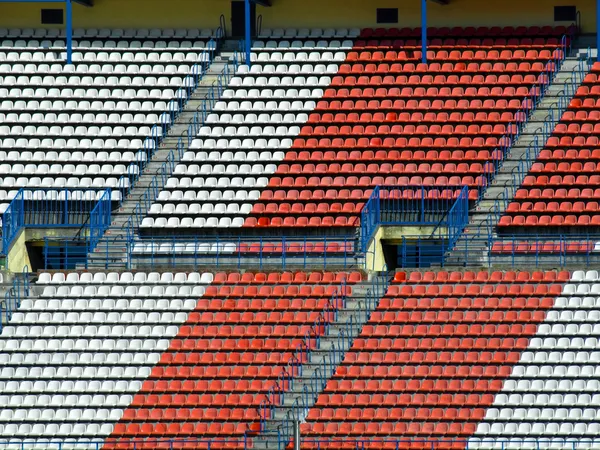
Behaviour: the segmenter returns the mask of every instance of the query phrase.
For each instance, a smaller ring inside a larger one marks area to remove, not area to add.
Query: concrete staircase
[[[220,47],[219,54],[215,56],[213,62],[170,129],[153,156],[142,172],[140,177],[118,209],[113,211],[112,224],[93,252],[88,255],[88,268],[107,269],[125,269],[127,264],[127,251],[126,247],[127,233],[127,224],[134,212],[135,208],[143,197],[147,189],[156,175],[161,173],[161,169],[172,151],[175,165],[180,160],[176,149],[180,138],[184,144],[184,152],[188,146],[187,128],[193,121],[194,114],[201,109],[203,102],[227,64],[232,72],[236,69],[232,60],[238,41],[224,41]],[[159,189],[163,187],[167,177],[162,178],[158,175],[157,180]]]
[[[278,435],[285,427],[285,420],[288,413],[293,411],[294,404],[302,404],[299,420],[303,422],[309,409],[313,406],[323,389],[319,385],[319,391],[308,397],[309,404],[303,403],[308,398],[303,393],[306,387],[311,393],[311,380],[317,369],[324,370],[324,360],[329,360],[329,351],[334,347],[342,352],[341,359],[334,364],[334,369],[340,363],[344,353],[350,349],[348,343],[353,341],[359,335],[371,314],[365,314],[365,305],[368,292],[373,290],[372,281],[365,281],[359,284],[352,285],[352,297],[347,298],[346,307],[340,310],[336,321],[331,324],[328,334],[321,337],[319,348],[312,350],[310,361],[302,366],[302,374],[294,379],[293,388],[285,393],[283,404],[275,408],[274,417],[266,422],[265,430],[253,439],[254,449],[282,450],[286,448],[285,444],[278,441]],[[387,286],[392,274],[373,275],[374,279],[378,277],[380,285]],[[379,296],[375,299],[376,303],[373,307],[374,309],[385,292],[379,292]],[[325,378],[329,379],[334,373],[326,373]],[[292,430],[287,428],[287,437],[291,436]],[[346,323],[352,323],[354,327],[347,327]],[[346,339],[339,339],[342,335]]]
[[[536,110],[529,119],[517,140],[513,145],[498,172],[482,196],[475,209],[470,211],[470,218],[469,223],[463,234],[459,239],[454,249],[446,259],[445,266],[464,267],[468,262],[471,266],[477,264],[488,266],[487,253],[487,241],[489,232],[496,238],[495,227],[498,215],[503,214],[508,204],[508,200],[512,199],[516,191],[520,186],[517,176],[520,163],[527,160],[526,151],[537,135],[541,146],[546,142],[541,142],[544,124],[554,108],[554,117],[557,121],[560,117],[556,110],[561,91],[565,89],[566,84],[575,82],[578,86],[582,82],[573,70],[579,63],[577,56],[571,56],[564,61],[552,84],[539,104]]]

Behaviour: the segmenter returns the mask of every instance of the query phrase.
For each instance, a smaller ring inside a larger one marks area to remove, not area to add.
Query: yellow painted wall
[[[24,268],[27,267],[31,270],[31,265],[26,245],[26,234],[25,229],[22,229],[18,237],[13,242],[7,256],[7,270],[14,273],[22,273]]]
[[[140,28],[145,27],[174,28],[216,28],[219,24],[219,16],[224,13],[228,29],[230,27],[230,0],[95,0],[95,6],[91,8],[73,5],[75,27]],[[420,25],[420,0],[272,0],[273,8],[257,6],[257,14],[263,15],[263,28],[290,27],[376,27],[376,7],[399,7],[399,26],[415,27]],[[553,7],[557,5],[575,5],[580,10],[583,31],[589,33],[595,32],[595,0],[514,0],[492,1],[470,0],[452,0],[445,7],[429,1],[428,16],[430,26],[527,25],[553,25]],[[0,3],[0,27],[40,27],[40,8],[62,8],[62,3],[28,4]]]

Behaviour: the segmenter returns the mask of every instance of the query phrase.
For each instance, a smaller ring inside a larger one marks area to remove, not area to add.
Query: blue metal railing
[[[27,297],[30,295],[29,272],[28,266],[25,266],[21,274],[15,274],[10,289],[5,293],[3,302],[0,302],[0,335],[2,332],[3,326],[11,320],[13,313],[17,311],[21,304],[22,299]]]
[[[408,225],[423,226],[435,226],[432,236],[443,236],[447,239],[452,239],[452,244],[457,240],[468,221],[468,186],[421,186],[376,186],[361,213],[361,227],[360,250],[364,254],[379,225],[387,225],[404,226]]]
[[[2,217],[2,233],[3,253],[6,254],[16,236],[25,227],[37,228],[60,227],[91,227],[92,223],[87,222],[93,218],[93,227],[95,233],[103,232],[110,225],[111,195],[110,189],[100,191],[87,189],[37,189],[21,188],[8,206]],[[95,209],[101,203],[102,207]]]

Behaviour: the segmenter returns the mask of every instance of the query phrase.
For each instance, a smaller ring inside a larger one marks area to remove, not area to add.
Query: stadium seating
[[[468,448],[501,448],[489,443],[481,444],[481,439],[537,438],[542,439],[587,438],[597,437],[599,415],[597,392],[600,380],[600,353],[596,350],[600,307],[597,298],[600,288],[598,271],[586,272],[437,272],[403,274],[399,273],[342,363],[309,413],[303,428],[306,437],[317,439],[336,438],[342,440],[374,438],[399,439],[459,439],[463,442],[436,444],[434,448],[465,448],[465,440],[470,439]],[[432,448],[430,443],[406,443],[400,448]],[[379,448],[396,448],[397,443],[389,442]],[[559,445],[549,441],[548,448],[566,448]]]
[[[343,230],[357,225],[362,207],[375,185],[427,184],[439,186],[465,184],[471,187],[470,199],[477,200],[479,190],[494,172],[494,164],[504,156],[499,148],[511,144],[506,135],[515,131],[515,123],[524,119],[521,109],[531,106],[530,96],[536,94],[535,86],[544,70],[551,69],[560,53],[560,34],[566,29],[537,30],[513,29],[514,37],[480,38],[482,31],[464,29],[460,39],[433,39],[428,56],[430,65],[420,64],[420,48],[414,38],[401,39],[406,31],[342,30],[265,30],[264,39],[254,43],[252,68],[242,66],[214,108],[145,219],[145,231],[171,221],[199,233],[211,228],[269,227]]]
[[[600,73],[600,64],[595,63],[560,120],[537,160],[532,166],[521,187],[516,193],[514,200],[508,207],[505,214],[498,223],[499,232],[506,233],[546,230],[568,234],[587,233],[591,228],[600,224],[600,216],[598,204],[600,200],[600,180],[596,169],[600,156],[600,143],[597,138],[600,109],[596,99],[599,92],[598,77]]]
[[[137,438],[238,436],[249,430],[257,431],[259,421],[258,408],[287,366],[297,347],[308,336],[315,337],[324,333],[332,310],[331,296],[352,295],[351,284],[361,281],[361,273],[174,273],[60,273],[40,275],[36,287],[40,292],[40,298],[25,299],[0,337],[0,439],[103,438]]]
[[[215,34],[209,30],[75,30],[73,65],[65,65],[65,43],[60,30],[2,30],[0,37],[0,199],[12,198],[14,191],[22,187],[49,188],[112,188],[126,190],[136,178],[174,118],[189,89],[194,87],[194,77],[200,73],[198,66],[208,61],[215,44],[208,41]]]

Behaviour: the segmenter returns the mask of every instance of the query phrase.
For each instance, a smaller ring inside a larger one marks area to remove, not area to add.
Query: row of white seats
[[[188,49],[197,51],[201,49],[212,50],[216,49],[216,43],[213,41],[187,40],[172,40],[168,41],[162,40],[95,40],[74,39],[72,43],[73,49],[99,49],[143,51],[161,51],[167,49],[172,49],[183,50]],[[13,40],[5,39],[0,42],[0,48],[9,49],[37,49],[44,48],[64,51],[66,48],[66,43],[63,39],[49,40],[33,40],[25,41],[21,39]]]
[[[495,396],[494,406],[499,407],[511,405],[512,406],[534,406],[538,407],[551,406],[557,406],[566,407],[570,406],[581,407],[594,406],[599,404],[600,400],[600,394],[581,393],[577,394],[572,393],[566,394],[550,394],[546,393],[536,394],[529,393],[525,394],[515,393],[508,394],[500,393]]]
[[[113,365],[129,366],[133,367],[145,365],[151,368],[160,361],[162,352],[151,353],[135,352],[126,353],[126,352],[103,353],[97,352],[81,352],[77,351],[69,352],[57,352],[53,351],[43,352],[33,352],[15,353],[4,353],[0,354],[0,365],[4,365],[17,366],[22,364],[39,366],[46,365],[94,365],[98,366]],[[129,336],[127,328],[132,327],[133,334],[135,325],[127,327],[121,327],[125,337]],[[130,374],[137,376],[137,372],[131,371]]]
[[[223,113],[219,114],[213,113],[208,115],[205,121],[206,125],[241,125],[243,124],[250,125],[259,123],[264,124],[303,124],[308,121],[308,113],[289,113],[261,113],[235,114]]]
[[[322,38],[347,38],[345,37],[354,38],[359,36],[361,30],[358,28],[352,28],[348,29],[344,28],[337,29],[331,28],[327,28],[323,29],[319,28],[298,28],[275,28],[273,29],[265,28],[258,33],[258,38],[286,38]]]
[[[240,205],[229,203],[219,203],[215,204],[207,203],[200,204],[196,203],[190,205],[184,204],[162,204],[156,203],[151,206],[147,214],[156,215],[178,215],[191,214],[195,215],[202,214],[225,214],[229,215],[242,214],[250,214],[253,205],[247,203]],[[157,222],[155,218],[155,226],[160,226]]]
[[[526,422],[516,423],[490,423],[484,422],[478,425],[478,433],[484,433],[489,436],[505,435],[511,435],[534,436],[540,437],[561,435],[568,437],[588,435],[592,437],[596,437],[600,431],[600,423],[580,423],[560,422],[530,423]],[[581,448],[579,445],[575,445],[577,449]],[[572,448],[571,445],[565,448]],[[473,448],[470,444],[468,448]]]
[[[248,74],[254,76],[262,74],[267,75],[276,75],[281,76],[286,75],[312,75],[316,76],[320,74],[337,74],[339,68],[338,64],[303,64],[302,66],[298,64],[276,64],[278,65],[268,64],[263,65],[259,64],[253,64],[250,69],[245,65],[240,66],[235,75],[242,77]],[[342,53],[337,61],[344,61],[341,57],[346,55]]]
[[[171,217],[172,218],[159,217],[155,219],[151,217],[145,217],[140,224],[140,229],[147,229],[151,228],[162,229],[191,228],[241,228],[244,223],[244,219],[239,217],[230,218],[225,216],[220,218],[214,217],[205,218],[199,217],[188,217],[180,219]],[[171,244],[162,244],[155,250],[159,253],[168,253],[170,248],[172,248]],[[145,252],[151,252],[152,244],[147,245]],[[133,252],[141,252],[141,247],[135,246]],[[185,244],[180,244],[184,246]]]
[[[0,66],[0,74],[30,74],[40,76],[47,74],[65,75],[72,74],[115,75],[140,74],[158,74],[175,75],[190,72],[192,66],[185,64],[129,64],[80,64],[72,65],[50,64],[12,64],[2,63]]]
[[[511,375],[511,378],[563,378],[565,377],[576,378],[580,377],[585,378],[596,378],[600,376],[600,367],[596,365],[587,365],[584,363],[575,363],[567,365],[558,364],[544,365],[514,365]]]
[[[526,351],[522,352],[520,362],[524,364],[535,364],[554,363],[558,364],[579,363],[588,363],[588,362],[600,364],[600,351],[552,351],[548,350],[544,351]],[[596,324],[600,327],[600,324]]]
[[[287,87],[286,89],[281,88],[244,89],[237,88],[224,90],[221,98],[225,101],[228,101],[232,99],[272,99],[270,98],[291,100],[304,99],[311,99],[320,100],[324,94],[324,90],[321,88],[303,88],[299,89]]]
[[[596,322],[600,322],[600,310],[575,310],[563,309],[558,311],[556,310],[552,310],[547,313],[545,321],[548,325],[555,322],[565,322],[569,323],[576,322],[583,322],[587,321]]]
[[[557,309],[565,308],[566,309],[587,309],[600,308],[600,297],[578,297],[574,296],[572,297],[557,297],[554,302],[554,308]]]
[[[588,408],[531,408],[527,409],[523,408],[488,408],[486,417],[490,419],[504,421],[524,421],[541,419],[545,421],[559,420],[562,421],[576,421],[580,419],[594,421],[600,418],[600,409],[596,407]]]
[[[137,283],[142,284],[146,283],[153,284],[187,283],[192,284],[210,284],[214,279],[214,274],[210,272],[193,272],[189,273],[179,272],[174,273],[170,272],[165,272],[161,273],[155,272],[138,272],[134,273],[128,272],[108,272],[86,273],[68,272],[70,273],[57,272],[52,274],[44,272],[39,275],[36,284],[124,284]]]
[[[236,202],[253,201],[257,201],[260,197],[260,190],[246,190],[241,189],[235,190],[215,191],[217,190],[183,191],[177,190],[173,191],[165,190],[160,192],[157,198],[157,202],[192,202],[199,201],[203,202],[218,201]],[[191,180],[185,178],[179,180],[172,178],[167,181],[165,189],[176,189],[183,186],[177,181],[188,180],[191,186]],[[189,211],[200,211],[201,205],[196,203],[187,205]],[[181,206],[177,203],[177,207]]]
[[[217,126],[212,127],[206,126],[199,127],[198,136],[200,137],[207,138],[230,137],[232,138],[250,136],[260,137],[269,136],[277,136],[281,137],[296,136],[300,133],[300,126],[295,125],[291,126],[280,125],[278,126],[254,126],[250,127],[246,126],[238,126],[240,127],[230,126],[225,127]]]
[[[158,311],[169,311],[188,310],[195,307],[196,300],[192,299],[167,298],[163,299],[158,299],[145,297],[143,298],[122,298],[117,300],[109,298],[83,298],[75,299],[71,298],[53,299],[46,299],[42,298],[33,300],[23,300],[20,308],[24,311],[51,312],[80,310],[81,311]]]
[[[540,349],[544,348],[549,349],[553,348],[560,349],[587,349],[591,350],[596,349],[599,345],[599,337],[561,337],[563,338],[548,337],[542,338],[536,337],[531,339],[528,349]],[[593,318],[589,315],[588,314],[583,321]],[[583,317],[577,317],[577,312],[575,312],[575,321]],[[595,311],[594,317],[599,315],[600,311]]]
[[[585,271],[581,270],[577,270],[572,273],[571,277],[571,281],[578,282],[591,282],[600,281],[600,273],[596,270],[591,270]]]
[[[89,351],[117,352],[128,351],[136,351],[145,352],[157,350],[155,340],[125,339],[107,338],[109,339],[100,339],[80,338],[76,340],[72,339],[58,339],[54,338],[41,339],[39,338],[35,339],[22,338],[18,339],[12,339],[0,340],[0,349],[5,352],[28,352],[35,351],[44,352],[51,351],[69,352],[74,350]],[[142,321],[146,316],[150,324],[164,319],[168,319],[168,317],[161,318],[159,312],[149,313],[137,313],[130,322],[124,323],[134,323]],[[95,313],[93,321],[96,321],[108,313]],[[66,320],[69,321],[79,313],[71,313],[66,315]],[[81,313],[80,316],[85,319],[87,313]],[[169,347],[167,342],[167,347],[158,349],[159,350],[165,350]],[[155,317],[156,313],[159,317]]]
[[[195,286],[167,286],[159,285],[155,286],[137,285],[124,286],[118,285],[102,285],[98,286],[94,285],[83,286],[75,285],[71,286],[66,283],[57,287],[53,286],[46,286],[41,294],[41,297],[51,298],[52,297],[76,298],[91,297],[113,297],[117,298],[124,297],[173,297],[177,296],[182,297],[203,296],[206,288],[203,285]]]
[[[242,77],[238,76],[233,77],[229,84],[229,89],[233,88],[242,87],[246,88],[255,86],[267,88],[286,87],[292,87],[299,88],[304,86],[319,87],[330,87],[332,80],[330,76],[319,76],[315,75],[309,76],[290,76],[290,75],[281,77],[277,76],[271,76],[267,77],[263,76],[257,76],[247,75]]]
[[[175,178],[168,178],[166,187],[167,189],[190,188],[220,188],[224,189],[233,188],[244,188],[247,190],[255,190],[252,188],[263,188],[267,186],[269,181],[269,177],[235,177],[231,178],[223,176],[219,177],[206,177],[182,178],[178,180]],[[159,200],[166,198],[161,198],[159,193]]]
[[[557,379],[519,380],[515,380],[509,379],[504,382],[503,390],[513,392],[572,392],[596,392],[600,391],[600,375],[595,379],[582,379],[570,380],[558,378]]]
[[[170,38],[199,38],[197,37],[210,38],[215,36],[215,31],[211,29],[160,29],[156,28],[148,29],[136,29],[130,28],[124,29],[118,28],[114,29],[102,28],[73,28],[73,37],[104,38],[138,38],[147,39]],[[57,28],[0,28],[0,37],[19,38],[23,38],[38,37],[36,38],[65,36],[65,30]]]
[[[313,111],[316,106],[316,101],[304,101],[298,100],[296,101],[242,101],[243,102],[231,101],[226,102],[222,101],[216,102],[213,111],[218,112],[253,112],[260,111],[283,111],[287,112],[292,111]]]
[[[45,80],[41,77],[16,76],[5,76],[0,82],[5,86],[26,86],[32,88],[39,86],[49,86],[53,87],[62,86],[72,86],[72,88],[83,86],[92,88],[111,87],[115,88],[132,87],[148,87],[152,86],[177,87],[185,85],[184,78],[178,76],[174,77],[165,76],[159,77],[135,77],[123,76],[119,77],[115,76],[109,77],[71,77],[64,83],[54,83],[50,80]],[[187,74],[189,70],[182,70],[182,73]],[[7,92],[11,93],[12,89]]]
[[[148,62],[161,62],[168,63],[177,61],[195,63],[206,60],[205,52],[172,52],[168,51],[154,52],[112,52],[106,51],[102,52],[90,51],[88,52],[72,52],[72,58],[73,62],[135,62],[139,63]],[[55,62],[64,61],[65,55],[60,55],[54,52],[45,52],[41,51],[33,52],[12,52],[0,51],[0,62],[49,62]]]
[[[22,98],[35,98],[42,100],[47,98],[62,99],[70,99],[75,98],[91,100],[101,99],[117,101],[125,99],[142,101],[148,99],[155,99],[170,100],[176,98],[187,98],[187,93],[185,89],[131,89],[113,88],[115,89],[103,88],[99,89],[93,88],[86,89],[82,88],[63,88],[65,89],[53,88],[48,89],[42,88],[33,89],[28,87],[23,89],[17,88],[6,89],[0,88],[0,94],[5,97]]]
[[[27,409],[7,409],[0,411],[0,422],[59,422],[65,422],[69,421],[74,422],[101,422],[104,420],[120,420],[121,414],[114,413],[111,418],[110,410],[84,409],[43,409],[29,408]],[[120,392],[125,381],[112,382],[114,381],[107,381],[105,385],[103,383],[98,391],[109,393],[115,391]],[[44,382],[40,382],[32,383],[31,387],[34,392],[40,388]],[[67,387],[73,385],[69,381],[57,386],[66,392]],[[104,414],[96,415],[96,411],[104,411]],[[19,388],[28,386],[28,384],[22,383]],[[93,381],[95,387],[98,385],[99,381]],[[112,389],[104,389],[102,386],[112,387]],[[21,394],[27,393],[20,391]]]
[[[261,175],[272,174],[276,172],[277,168],[277,164],[238,164],[204,164],[200,165],[196,164],[191,164],[187,165],[183,164],[179,164],[174,167],[173,175],[177,176],[212,175],[226,175],[233,176],[237,174],[242,175]]]
[[[256,162],[261,161],[265,162],[274,161],[282,161],[285,157],[284,151],[264,151],[259,153],[258,151],[223,151],[199,152],[187,151],[182,156],[181,161],[190,163],[195,162]],[[277,148],[281,145],[280,141],[274,139],[270,146],[265,139],[265,148]],[[233,141],[223,140],[216,141],[217,148],[224,148],[217,145],[221,144],[230,143]],[[241,140],[237,148],[244,148]],[[249,140],[248,144],[255,141]],[[255,147],[247,147],[249,150]],[[201,140],[196,140],[201,143]]]
[[[165,256],[174,254],[181,255],[218,255],[223,256],[237,254],[237,245],[233,243],[186,243],[182,242],[173,244],[169,243],[158,244],[150,243],[151,244],[138,243],[134,244],[132,251],[133,255],[139,257],[143,257],[146,255],[163,255]],[[194,224],[198,223],[197,228],[204,228],[206,221],[202,218],[195,218]],[[151,223],[152,218],[144,218],[145,223]],[[146,226],[146,228],[151,228],[151,226]]]
[[[24,424],[0,424],[0,435],[8,439],[6,448],[12,450],[10,444],[14,444],[15,439],[28,439],[37,442],[34,437],[44,437],[51,440],[48,444],[42,443],[39,445],[47,448],[52,445],[51,442],[56,442],[59,438],[66,437],[73,439],[85,437],[89,438],[98,437],[105,437],[111,434],[114,427],[113,423],[100,424],[90,423],[79,423],[71,424],[65,423],[59,424],[55,423],[45,424]],[[62,443],[60,448],[69,448],[69,442]],[[74,442],[70,445],[77,447],[81,446]],[[111,422],[116,421],[112,418]],[[99,445],[98,441],[95,445]],[[34,448],[38,449],[38,445]],[[26,445],[27,449],[30,446]]]
[[[211,157],[213,161],[217,161],[217,154],[229,155],[230,152],[225,152],[221,150],[234,149],[245,149],[250,150],[263,148],[268,149],[290,148],[294,142],[289,138],[270,138],[268,139],[255,137],[257,138],[235,139],[216,139],[206,138],[200,139],[194,138],[189,146],[189,150],[206,149],[217,149],[220,151],[214,152],[199,152],[195,155],[201,157]],[[281,156],[284,152],[272,152],[273,157],[282,160]],[[256,157],[255,152],[249,151],[247,155],[246,159]],[[261,152],[259,156],[261,158],[270,152]],[[218,159],[220,161],[229,156],[225,156]]]
[[[85,126],[81,125],[77,126],[48,126],[44,125],[36,126],[32,125],[24,126],[17,125],[9,126],[0,126],[0,135],[9,136],[22,135],[57,136],[69,137],[78,135],[83,136],[104,136],[114,138],[115,136],[119,137],[124,135],[135,136],[151,136],[151,127],[147,126],[142,126],[138,127],[134,126]],[[162,134],[161,130],[158,135]]]
[[[141,101],[134,100],[127,101],[123,100],[117,101],[103,101],[97,100],[93,101],[85,100],[70,100],[66,101],[60,100],[26,100],[19,100],[15,101],[9,100],[3,100],[0,104],[0,109],[5,112],[22,111],[34,111],[32,112],[65,110],[76,111],[100,111],[113,112],[117,111],[132,112],[142,111],[147,112],[155,110],[160,111],[166,111],[172,103],[164,101],[155,101],[151,100]]]
[[[5,138],[0,140],[0,148],[6,148],[1,151],[8,154],[12,152],[9,149],[15,148],[48,149],[45,153],[47,162],[77,162],[82,149],[94,149],[93,153],[100,152],[104,149],[118,149],[124,155],[129,154],[128,150],[143,151],[149,151],[156,147],[155,143],[152,139],[148,138],[144,140],[136,138],[130,139],[126,138],[114,139],[78,139],[48,138],[44,139],[32,138]],[[39,159],[39,152],[32,152],[22,152],[31,154],[30,160]],[[64,154],[72,154],[75,159],[65,158]],[[69,147],[73,151],[55,151],[51,149],[61,150]]]
[[[150,374],[146,367],[141,367],[141,374],[136,370],[136,376],[131,376],[125,377],[125,368],[117,366],[105,367],[69,366],[59,366],[55,367],[51,366],[40,367],[30,366],[22,367],[4,367],[0,368],[0,379],[5,381],[15,379],[30,379],[34,380],[43,379],[73,380],[84,379],[113,379],[134,378],[138,375]],[[157,348],[168,348],[169,342],[168,340],[157,341]],[[126,368],[128,375],[132,374],[130,368]],[[135,381],[130,382],[135,383]]]
[[[98,175],[105,175],[103,176],[116,175],[121,176],[127,174],[132,175],[139,174],[139,166],[134,163],[130,165],[118,164],[78,164],[80,165],[68,164],[62,165],[58,164],[54,164],[50,166],[46,164],[29,164],[25,165],[19,164],[0,164],[0,176],[12,175],[15,176],[21,174],[26,176],[31,175],[61,175],[74,177],[78,176],[87,177]]]
[[[80,178],[70,177],[71,178],[59,177],[54,178],[48,177],[41,178],[37,177],[28,178],[26,177],[13,178],[15,177],[6,177],[1,180],[0,186],[5,189],[18,188],[100,188],[108,187],[115,188],[129,188],[129,181],[127,178],[107,177],[109,178],[98,177],[93,179],[89,177]],[[116,191],[112,194],[118,194]]]
[[[538,326],[537,336],[560,335],[570,336],[575,335],[581,335],[586,336],[591,335],[595,336],[600,335],[600,324],[593,325],[589,324],[567,323],[568,324],[558,323],[549,324],[543,323]]]
[[[600,284],[577,283],[579,284],[566,284],[563,288],[563,294],[588,294],[588,293],[600,295]]]
[[[72,325],[68,326],[64,325],[44,325],[43,330],[40,335],[44,337],[84,338],[95,337],[100,339],[109,338],[154,339],[152,340],[174,337],[178,331],[180,327],[173,325],[166,326],[162,325],[130,325],[126,326],[120,325]],[[16,337],[20,339],[30,335],[28,330],[34,330],[36,327],[43,328],[38,325],[30,325],[26,326],[17,326],[5,327],[2,334],[4,338]],[[40,359],[39,363],[31,359],[27,354],[29,365],[51,365],[49,359],[45,357]],[[5,356],[0,354],[0,360]],[[49,334],[54,331],[53,335]]]
[[[115,406],[128,407],[132,399],[131,395],[125,395],[121,396],[113,394],[106,396],[101,394],[85,395],[69,395],[57,394],[47,395],[20,395],[12,396],[0,395],[0,401],[3,405],[20,408],[41,407],[53,407],[58,408],[71,406],[72,407],[86,408],[90,406],[115,407]]]
[[[21,123],[35,123],[46,124],[50,123],[54,124],[61,123],[67,124],[88,123],[105,124],[103,123],[124,124],[155,124],[159,122],[170,123],[171,119],[169,114],[165,113],[161,114],[153,113],[75,113],[22,113],[0,113],[0,123],[8,124]]]
[[[301,41],[296,39],[294,40],[281,40],[277,41],[273,40],[257,40],[252,43],[252,51],[258,51],[263,50],[267,51],[271,50],[286,51],[293,51],[311,49],[336,50],[351,50],[354,44],[352,40],[345,40],[339,39],[327,41],[328,40],[313,40]]]
[[[298,62],[344,62],[346,59],[346,52],[314,51],[309,53],[307,52],[262,52],[258,53],[254,52],[251,53],[251,61],[256,63],[271,62],[287,62],[291,63]]]

